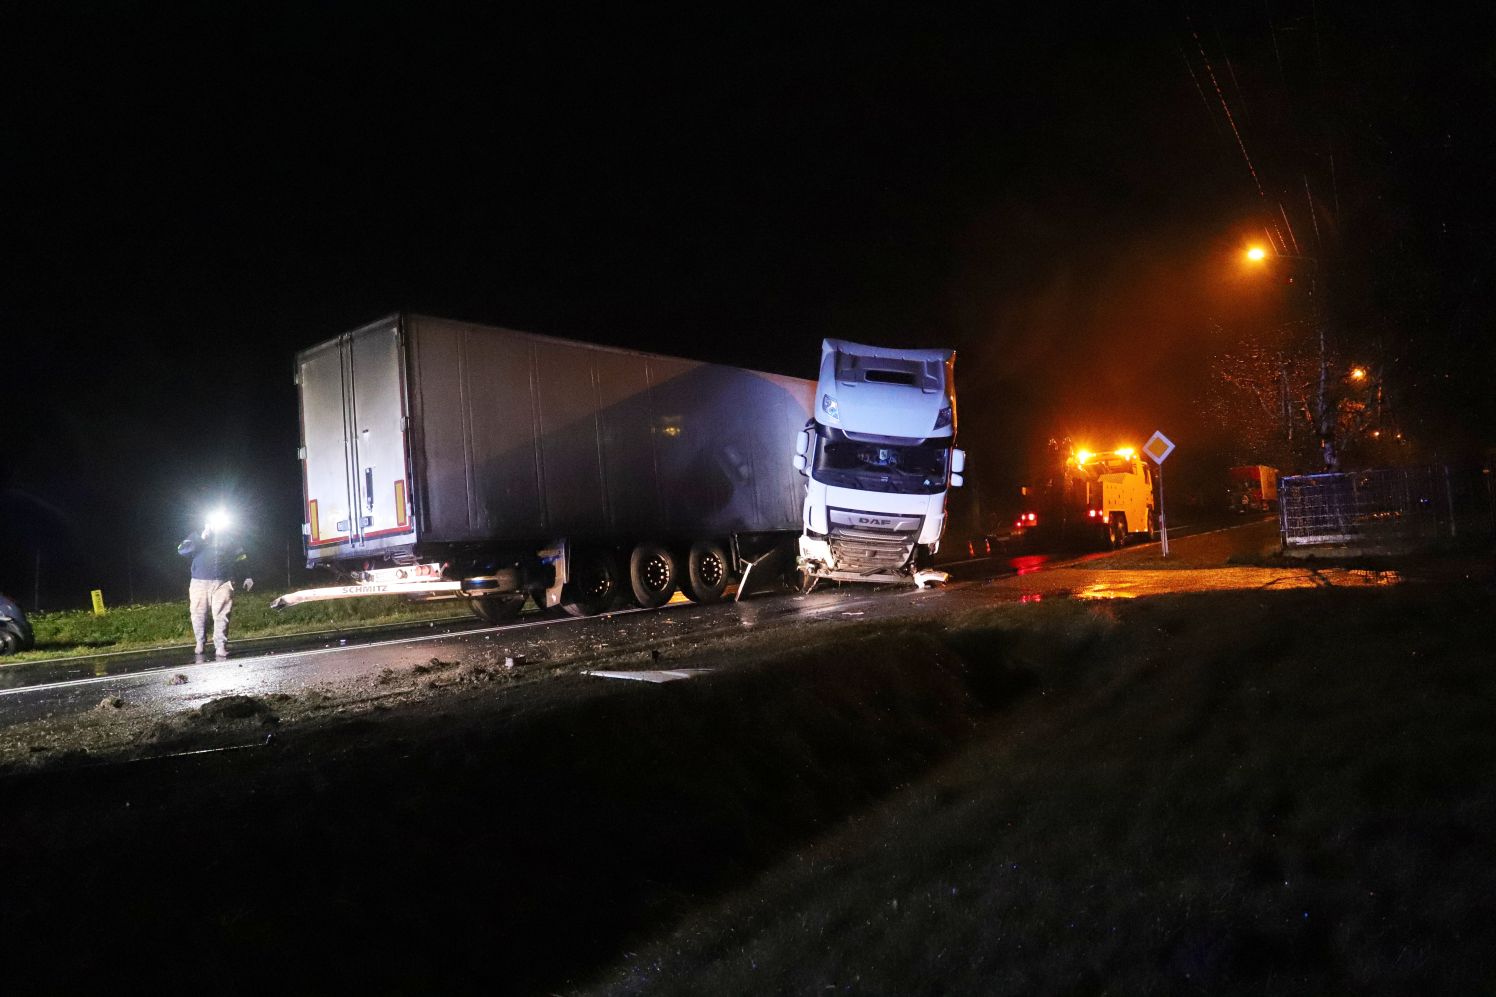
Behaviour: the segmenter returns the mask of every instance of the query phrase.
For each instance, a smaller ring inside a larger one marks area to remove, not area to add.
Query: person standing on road
[[[245,591],[253,589],[253,579],[245,576],[247,554],[216,516],[201,531],[192,533],[179,544],[177,550],[180,555],[191,558],[191,578],[189,586],[189,603],[196,655],[204,654],[207,619],[211,611],[214,625],[213,638],[216,659],[227,658],[227,636],[236,578],[242,578]]]

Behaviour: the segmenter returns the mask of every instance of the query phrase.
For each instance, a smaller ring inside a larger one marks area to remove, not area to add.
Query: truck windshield
[[[952,442],[951,438],[934,438],[908,444],[869,443],[848,439],[842,431],[818,426],[819,438],[813,470],[814,479],[831,486],[873,491],[913,494],[934,494],[945,490],[947,482],[947,462]]]

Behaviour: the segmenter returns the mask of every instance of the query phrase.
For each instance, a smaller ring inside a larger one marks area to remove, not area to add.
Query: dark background
[[[537,5],[379,7],[369,4],[8,7],[3,17],[6,276],[0,332],[0,589],[48,609],[84,605],[95,586],[114,602],[176,592],[187,573],[171,549],[209,505],[226,500],[249,520],[262,576],[282,583],[301,519],[292,359],[295,351],[398,308],[810,377],[825,335],[893,345],[957,347],[961,437],[975,468],[961,511],[970,520],[1001,513],[1052,435],[1108,448],[1162,429],[1180,445],[1168,468],[1184,494],[1213,489],[1232,435],[1199,415],[1218,329],[1249,335],[1304,307],[1302,287],[1244,275],[1237,257],[1246,240],[1272,228],[1318,260],[1320,300],[1342,349],[1375,362],[1417,459],[1454,459],[1492,445],[1492,17],[1376,10],[1362,3],[1275,3],[1225,12],[1175,4],[899,7],[539,10]]]

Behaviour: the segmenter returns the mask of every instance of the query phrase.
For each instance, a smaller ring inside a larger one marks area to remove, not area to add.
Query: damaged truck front
[[[798,437],[794,464],[807,478],[798,566],[807,585],[820,578],[869,582],[909,582],[930,565],[944,530],[948,489],[962,485],[966,453],[955,446],[956,422],[953,350],[898,350],[827,339],[823,344],[814,416]]]
[[[585,616],[626,605],[659,606],[680,590],[697,602],[717,602],[747,567],[775,554],[788,564],[799,527],[801,482],[783,458],[784,444],[808,419],[814,384],[794,378],[402,313],[313,346],[297,355],[307,562],[333,570],[339,584],[286,594],[276,606],[370,595],[466,600],[476,614],[492,623],[514,617],[527,601]]]

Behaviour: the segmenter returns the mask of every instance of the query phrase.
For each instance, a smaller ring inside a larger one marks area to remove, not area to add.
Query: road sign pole
[[[1164,498],[1163,463],[1175,448],[1175,444],[1160,432],[1156,431],[1143,447],[1143,452],[1152,459],[1157,468],[1158,485],[1159,489],[1158,498],[1159,511],[1158,516],[1160,531],[1162,557],[1167,558],[1169,554],[1167,523]]]
[[[1169,548],[1166,513],[1164,499],[1164,480],[1162,464],[1158,464],[1159,478],[1159,516],[1162,556],[1166,559],[1169,555]]]

